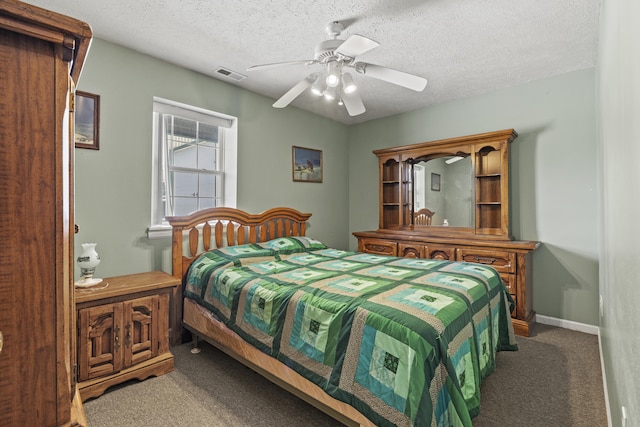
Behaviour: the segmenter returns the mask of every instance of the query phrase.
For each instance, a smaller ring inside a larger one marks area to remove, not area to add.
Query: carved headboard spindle
[[[247,227],[246,226],[238,225],[237,231],[236,233],[237,241],[236,245],[242,245],[246,243],[247,243],[245,239]]]
[[[211,246],[211,227],[209,223],[210,222],[206,222],[203,227],[203,247],[205,251],[209,251]]]
[[[196,254],[198,249],[199,233],[198,229],[197,229],[194,225],[189,232],[189,249],[190,251],[189,256],[193,257]]]

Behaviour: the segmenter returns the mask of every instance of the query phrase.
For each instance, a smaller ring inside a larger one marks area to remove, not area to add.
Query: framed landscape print
[[[308,148],[293,146],[292,149],[292,173],[294,182],[305,182],[322,183],[323,178],[322,163],[322,151]]]
[[[83,148],[99,150],[99,126],[100,96],[95,94],[80,91],[76,91],[75,100],[75,148]]]

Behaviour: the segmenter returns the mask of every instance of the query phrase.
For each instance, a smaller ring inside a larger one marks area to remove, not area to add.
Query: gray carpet
[[[303,425],[307,427],[341,425],[304,402],[279,388],[218,350],[203,342],[201,354],[190,354],[190,343],[172,348],[175,359],[175,370],[166,375],[141,382],[133,381],[111,388],[101,397],[84,402],[89,427],[158,426],[196,426],[225,427]],[[475,427],[501,426],[549,427],[554,426],[607,426],[607,422],[597,337],[592,335],[538,324],[530,338],[518,337],[519,351],[498,353],[498,369],[482,384],[481,413],[473,421]]]

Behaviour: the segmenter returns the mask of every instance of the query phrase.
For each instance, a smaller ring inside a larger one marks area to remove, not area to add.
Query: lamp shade
[[[324,91],[324,87],[322,79],[322,76],[319,76],[315,81],[311,87],[311,91],[314,95],[318,96],[322,96],[322,95]]]
[[[346,93],[352,93],[356,91],[357,87],[354,82],[352,77],[349,73],[345,73],[342,77],[343,91]]]
[[[326,82],[327,86],[332,87],[337,87],[340,82],[340,70],[338,69],[338,65],[336,61],[332,61],[328,63],[328,74],[326,78]]]
[[[337,89],[334,87],[328,87],[324,92],[324,96],[326,100],[334,100],[337,96]]]

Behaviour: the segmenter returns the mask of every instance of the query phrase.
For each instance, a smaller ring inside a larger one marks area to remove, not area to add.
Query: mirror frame
[[[499,131],[375,150],[373,152],[379,159],[380,192],[379,215],[379,231],[391,231],[405,233],[410,235],[492,239],[510,239],[509,210],[509,144],[517,137],[517,133],[513,128]],[[435,226],[413,225],[414,199],[413,165],[421,161],[456,155],[470,156],[472,164],[472,201],[475,210],[473,227]]]

